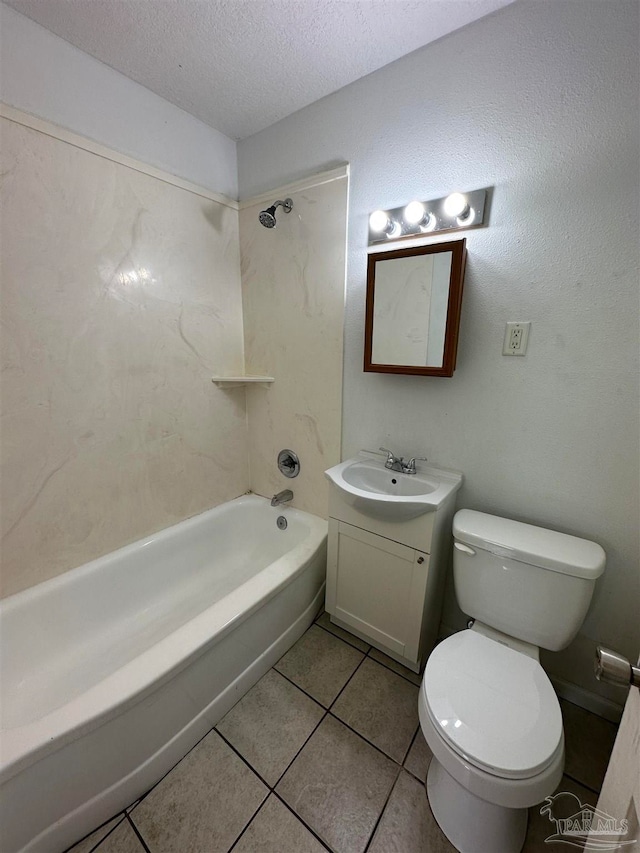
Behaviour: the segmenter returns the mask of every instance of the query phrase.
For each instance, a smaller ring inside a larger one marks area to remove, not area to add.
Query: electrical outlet
[[[502,354],[512,356],[524,356],[526,352],[531,322],[507,322],[505,328],[505,333]]]

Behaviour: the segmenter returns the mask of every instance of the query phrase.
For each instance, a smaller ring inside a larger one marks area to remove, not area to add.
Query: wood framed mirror
[[[364,363],[364,372],[373,372],[450,377],[455,370],[466,255],[466,240],[461,240],[368,254]]]

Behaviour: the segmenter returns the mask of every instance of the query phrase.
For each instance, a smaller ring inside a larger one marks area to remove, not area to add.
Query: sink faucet
[[[293,499],[293,493],[290,489],[286,489],[274,495],[271,500],[271,506],[274,507],[280,505]]]
[[[395,471],[411,475],[417,474],[416,461],[427,461],[426,457],[413,457],[407,462],[405,462],[403,457],[396,457],[391,450],[381,447],[379,449],[387,454],[387,459],[385,463],[385,468]]]

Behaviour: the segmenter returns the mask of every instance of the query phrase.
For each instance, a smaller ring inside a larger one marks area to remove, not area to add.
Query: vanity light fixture
[[[435,232],[459,230],[483,225],[487,190],[482,189],[466,193],[455,192],[445,197],[423,202],[415,200],[403,207],[387,210],[376,210],[369,216],[369,245],[407,237],[414,237]]]

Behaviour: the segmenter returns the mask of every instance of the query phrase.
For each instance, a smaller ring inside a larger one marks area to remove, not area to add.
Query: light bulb
[[[412,225],[417,225],[423,222],[426,213],[424,205],[417,201],[413,201],[407,205],[404,210],[404,219],[407,224]]]
[[[463,194],[457,192],[449,195],[444,202],[444,210],[448,217],[462,217],[468,209],[468,204],[466,198]]]
[[[475,215],[474,209],[468,206],[462,214],[456,218],[457,223],[460,227],[470,223],[473,219]]]
[[[437,220],[434,214],[428,213],[424,222],[421,226],[421,231],[426,232],[430,232],[435,230],[437,224]]]
[[[376,210],[370,215],[369,222],[370,229],[375,232],[387,232],[391,226],[391,223],[387,213],[382,210]]]

